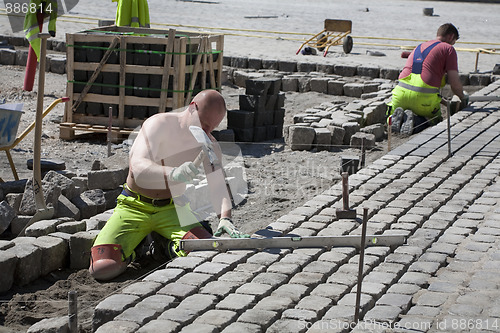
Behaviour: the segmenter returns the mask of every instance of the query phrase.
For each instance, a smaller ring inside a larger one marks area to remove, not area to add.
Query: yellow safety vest
[[[29,8],[36,8],[36,11],[32,10],[28,10],[25,16],[24,24],[23,28],[25,33],[25,36],[35,53],[38,59],[39,59],[41,43],[40,38],[37,37],[40,32],[39,26],[37,18],[37,12],[39,12],[41,7],[43,8],[44,18],[50,17],[49,21],[48,30],[51,35],[55,36],[56,28],[56,22],[58,9],[57,0],[30,0]]]
[[[114,2],[118,2],[116,16],[116,26],[144,27],[149,28],[150,26],[149,10],[147,0],[111,0]]]

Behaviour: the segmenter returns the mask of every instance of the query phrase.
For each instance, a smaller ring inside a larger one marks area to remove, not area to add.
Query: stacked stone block
[[[227,127],[234,131],[236,140],[242,142],[258,142],[271,140],[282,137],[285,111],[284,106],[285,94],[280,91],[281,83],[281,79],[275,78],[262,77],[263,78],[249,79],[245,80],[246,94],[239,96],[239,110],[230,110],[227,115],[228,123]]]

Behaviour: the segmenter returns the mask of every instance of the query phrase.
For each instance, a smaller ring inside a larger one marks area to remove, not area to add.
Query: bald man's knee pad
[[[182,238],[182,240],[189,239],[206,239],[211,238],[214,236],[203,226],[198,226],[194,228],[189,230]],[[175,247],[173,250],[177,256],[184,256],[188,254],[190,252],[182,250],[179,250]]]
[[[122,259],[123,257],[123,253],[121,245],[117,244],[101,244],[103,245],[98,245],[91,248],[91,260],[89,270],[90,274],[97,280],[109,280],[116,277],[125,271],[129,261],[124,262]]]

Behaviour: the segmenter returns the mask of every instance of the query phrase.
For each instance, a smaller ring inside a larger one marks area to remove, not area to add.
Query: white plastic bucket
[[[4,147],[8,146],[12,144],[16,138],[20,120],[21,116],[24,112],[22,111],[23,105],[22,103],[17,103],[15,104],[0,104],[0,147]]]

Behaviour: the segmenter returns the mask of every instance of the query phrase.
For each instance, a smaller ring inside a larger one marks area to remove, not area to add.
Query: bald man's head
[[[199,119],[201,123],[202,127],[206,132],[210,132],[216,128],[224,118],[226,111],[226,105],[225,101],[223,97],[218,91],[214,90],[204,90],[195,96],[192,101],[196,106],[198,111]]]

